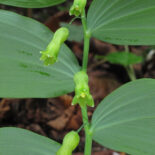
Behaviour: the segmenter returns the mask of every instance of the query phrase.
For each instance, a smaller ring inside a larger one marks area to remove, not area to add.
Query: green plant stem
[[[92,133],[90,129],[90,126],[87,113],[87,105],[80,105],[82,114],[83,121],[84,125],[85,135],[85,144],[84,155],[91,155],[92,141]]]
[[[125,68],[131,81],[136,80],[136,77],[135,72],[133,68],[133,65],[128,65],[130,66],[126,66]],[[129,52],[129,48],[128,45],[125,45],[125,52]]]
[[[83,28],[84,32],[84,44],[83,59],[82,70],[86,72],[87,71],[88,57],[89,52],[90,38],[91,37],[90,33],[87,29],[86,18],[85,11],[83,11],[83,13],[81,17],[82,21]]]
[[[83,123],[82,126],[77,130],[77,134],[78,133],[83,129],[84,125]]]
[[[85,133],[85,144],[84,155],[91,155],[92,139],[92,133],[90,129],[90,126],[88,118],[87,109],[87,105],[80,105],[82,114],[83,121]],[[85,11],[84,9],[81,17],[84,33],[84,46],[83,57],[82,70],[86,72],[87,72],[88,57],[89,51],[90,39],[91,35],[89,31],[87,29],[86,18]]]
[[[128,65],[130,66],[125,67],[126,70],[130,79],[132,80],[130,81],[136,80],[136,78],[134,70],[132,65]]]

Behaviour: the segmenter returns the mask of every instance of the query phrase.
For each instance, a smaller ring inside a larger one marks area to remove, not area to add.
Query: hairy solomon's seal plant
[[[87,0],[74,0],[69,12],[69,14],[79,18],[82,24],[84,37],[84,44],[82,66],[79,66],[77,59],[68,47],[64,43],[67,39],[69,35],[68,28],[62,27],[53,33],[42,24],[26,17],[4,10],[0,10],[0,69],[1,73],[0,78],[0,98],[47,98],[56,97],[75,91],[75,95],[72,101],[72,105],[80,106],[83,122],[82,126],[76,131],[72,131],[65,135],[62,145],[53,140],[39,135],[24,129],[9,127],[0,128],[0,155],[71,155],[79,145],[80,138],[78,133],[84,127],[85,137],[84,155],[91,155],[92,143],[93,140],[103,146],[120,152],[124,152],[134,155],[151,155],[155,154],[155,102],[155,79],[148,79],[144,78],[136,81],[136,75],[133,75],[134,69],[131,65],[141,61],[131,54],[128,45],[153,45],[155,42],[155,0],[93,0],[86,14],[85,12]],[[124,85],[117,89],[109,95],[102,101],[97,106],[90,120],[88,119],[87,106],[94,107],[94,102],[93,97],[90,93],[90,89],[88,83],[89,78],[87,73],[88,57],[91,36],[102,41],[125,46],[125,53],[117,55],[111,55],[106,58],[113,63],[121,63],[125,66],[132,81]],[[66,0],[32,0],[31,3],[27,0],[6,0],[8,1],[0,0],[0,4],[4,4],[9,5],[28,8],[39,8],[52,6],[63,2]],[[39,61],[40,53],[42,54]],[[57,61],[59,55],[60,60]],[[45,50],[45,45],[48,45]],[[121,58],[124,58],[123,62]]]

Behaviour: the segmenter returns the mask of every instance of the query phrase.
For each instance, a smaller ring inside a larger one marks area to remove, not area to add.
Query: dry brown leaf
[[[2,99],[2,101],[0,101],[0,120],[3,119],[4,116],[5,118],[5,114],[10,110],[10,106],[8,104],[6,99]]]
[[[61,116],[60,114],[60,117],[57,118],[48,122],[47,121],[47,125],[57,130],[59,130],[59,131],[64,129],[67,123],[70,119],[70,116],[71,118],[74,112],[75,107],[73,106],[70,107],[63,112]]]

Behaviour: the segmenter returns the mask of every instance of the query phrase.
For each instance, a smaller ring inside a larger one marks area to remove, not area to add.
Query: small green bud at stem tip
[[[87,1],[88,0],[74,0],[73,4],[70,9],[69,14],[71,15],[75,15],[77,17],[83,14],[81,13],[84,11]]]

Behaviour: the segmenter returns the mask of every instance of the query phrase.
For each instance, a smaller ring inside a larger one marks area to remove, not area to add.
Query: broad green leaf
[[[0,128],[0,154],[3,155],[55,155],[60,146],[58,143],[50,139],[27,130],[13,127],[2,127],[4,128]]]
[[[93,0],[93,1],[90,8],[88,12],[88,19],[87,21],[88,27],[92,33],[92,36],[104,41],[111,43],[125,45],[154,45],[155,43],[155,22],[154,18],[155,14],[155,1],[153,0]]]
[[[61,23],[61,26],[66,27],[69,29],[70,33],[69,37],[68,38],[69,41],[74,41],[81,42],[83,39],[83,29],[81,25],[69,24],[65,23]]]
[[[59,4],[64,2],[66,0],[0,0],[0,4],[2,4],[14,6],[28,8],[40,8],[47,7]]]
[[[39,97],[42,98],[50,97],[54,97],[58,96],[62,94],[68,93],[74,90],[74,85],[73,78],[74,74],[80,70],[78,63],[75,57],[67,46],[63,45],[61,48],[59,55],[58,60],[54,65],[48,66],[44,66],[42,61],[39,60],[41,56],[40,51],[45,50],[48,44],[52,37],[53,33],[47,28],[43,25],[38,22],[26,17],[21,16],[17,14],[2,10],[0,12],[0,97],[15,98]]]
[[[94,113],[92,119],[92,123],[93,139],[97,142],[107,147],[115,150],[125,152],[134,155],[153,155],[155,151],[155,93],[155,79],[142,79],[140,80],[135,80],[134,82],[130,82],[124,85],[113,92],[102,101],[97,108]]]
[[[105,56],[105,59],[111,63],[115,64],[119,64],[125,66],[126,66],[139,63],[142,62],[142,57],[136,55],[132,53],[126,52],[113,52],[115,53],[111,53]]]

